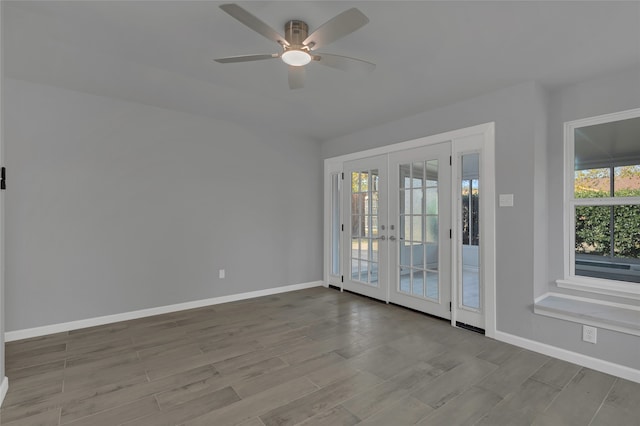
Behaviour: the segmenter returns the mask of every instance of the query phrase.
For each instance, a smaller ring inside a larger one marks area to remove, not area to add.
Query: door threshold
[[[471,325],[465,323],[457,322],[456,323],[456,327],[457,327],[471,331],[484,335],[485,335],[485,330],[481,328]]]
[[[445,318],[441,317],[418,310],[392,302],[388,302],[388,303],[383,300],[378,299],[345,289],[343,289],[343,292],[355,295],[361,297],[366,298],[371,300],[382,304],[391,305],[397,307],[417,313],[437,320],[444,321],[450,324],[452,320]],[[331,285],[328,287],[339,291],[341,289],[339,287]],[[476,328],[474,331],[484,334],[484,330]],[[464,325],[468,327],[472,327],[473,326]]]
[[[388,303],[392,305],[421,314],[438,320],[444,321],[450,324],[452,320],[431,314],[415,309],[399,304],[391,302]]]

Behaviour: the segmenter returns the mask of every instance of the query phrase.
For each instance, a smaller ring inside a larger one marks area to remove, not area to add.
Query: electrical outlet
[[[225,271],[224,269],[220,269],[219,272],[219,277],[220,279],[224,279],[225,277]]]
[[[583,341],[591,343],[596,344],[597,340],[597,328],[591,326],[583,325]]]

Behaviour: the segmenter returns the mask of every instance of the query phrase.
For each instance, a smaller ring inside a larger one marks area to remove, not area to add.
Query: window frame
[[[563,202],[564,218],[564,242],[563,246],[564,258],[564,278],[555,281],[558,287],[640,300],[640,284],[629,282],[575,275],[575,207],[583,205],[595,206],[602,205],[640,205],[640,197],[575,198],[574,193],[575,165],[575,130],[582,127],[640,117],[640,108],[633,109],[564,123],[564,147],[565,157],[563,174],[564,180]]]

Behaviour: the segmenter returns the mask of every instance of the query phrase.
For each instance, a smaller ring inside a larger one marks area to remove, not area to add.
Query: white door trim
[[[495,272],[495,234],[496,230],[495,221],[496,200],[495,195],[495,123],[491,122],[474,126],[376,148],[325,159],[324,164],[324,251],[325,255],[323,276],[325,285],[329,285],[331,231],[330,227],[331,191],[331,174],[342,170],[342,164],[346,161],[374,156],[448,141],[452,141],[454,146],[452,155],[457,155],[454,141],[473,136],[482,135],[482,150],[484,160],[481,165],[481,173],[483,177],[483,199],[487,201],[481,204],[481,224],[483,231],[482,249],[483,253],[482,263],[484,287],[485,325],[485,335],[494,339],[496,333]],[[452,262],[457,262],[457,254],[452,252]],[[455,309],[452,313],[452,325],[455,325]],[[452,280],[454,287],[456,282]]]

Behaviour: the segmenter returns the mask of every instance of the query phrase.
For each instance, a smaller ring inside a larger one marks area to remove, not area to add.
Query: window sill
[[[607,302],[554,293],[547,293],[534,303],[534,313],[546,316],[598,327],[633,335],[640,336],[640,306]]]
[[[600,294],[615,296],[629,299],[640,300],[640,285],[600,279],[593,279],[586,277],[581,277],[579,281],[572,279],[560,279],[556,280],[557,287]]]

